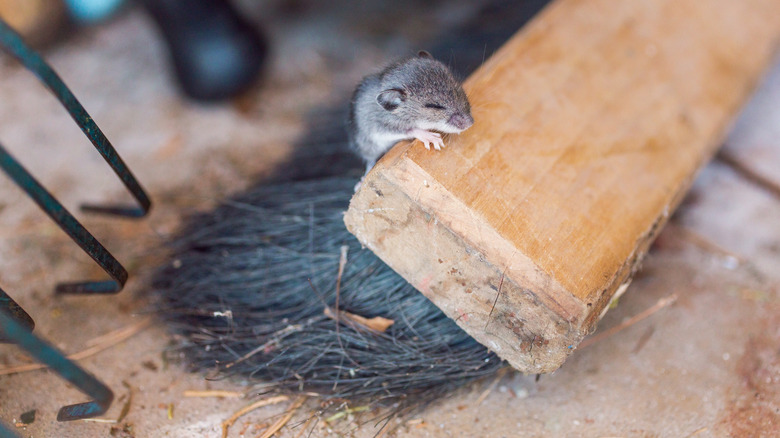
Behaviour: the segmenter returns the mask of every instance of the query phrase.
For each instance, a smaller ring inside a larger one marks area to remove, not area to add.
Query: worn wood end
[[[769,0],[655,0],[640,2],[617,2],[606,0],[559,0],[551,4],[465,82],[476,124],[461,135],[446,138],[447,149],[427,152],[419,142],[397,144],[367,176],[344,218],[352,233],[477,340],[524,373],[541,373],[555,371],[591,330],[616,294],[624,291],[653,239],[686,193],[697,171],[715,152],[737,112],[771,61],[780,38],[780,2]]]

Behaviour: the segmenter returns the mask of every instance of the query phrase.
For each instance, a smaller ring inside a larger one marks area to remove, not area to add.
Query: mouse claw
[[[413,133],[415,138],[422,142],[426,149],[430,150],[432,145],[435,150],[439,151],[445,146],[440,134],[439,133],[422,130],[414,130]]]
[[[435,150],[440,151],[445,145],[441,137],[437,132],[435,137],[432,142]]]

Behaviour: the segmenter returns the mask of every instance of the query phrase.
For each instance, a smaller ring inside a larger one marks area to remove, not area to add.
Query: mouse
[[[379,72],[365,77],[356,88],[351,99],[348,126],[349,141],[352,149],[366,162],[366,174],[385,153],[400,140],[419,139],[429,151],[431,146],[437,151],[444,147],[442,134],[458,134],[472,126],[474,121],[467,95],[448,67],[436,59],[427,51],[419,51],[416,55],[396,61]]]

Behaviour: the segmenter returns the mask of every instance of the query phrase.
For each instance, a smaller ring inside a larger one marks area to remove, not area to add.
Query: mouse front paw
[[[438,151],[445,146],[440,134],[435,132],[428,131],[424,130],[416,129],[412,131],[412,133],[416,139],[421,141],[427,150],[430,150],[430,146],[433,145],[434,149]]]

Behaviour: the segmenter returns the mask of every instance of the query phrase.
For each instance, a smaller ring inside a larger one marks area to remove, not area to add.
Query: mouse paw
[[[430,146],[433,145],[434,149],[438,151],[445,146],[440,134],[435,132],[428,131],[424,130],[416,129],[411,132],[415,138],[421,141],[427,150],[430,150]]]

